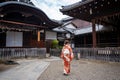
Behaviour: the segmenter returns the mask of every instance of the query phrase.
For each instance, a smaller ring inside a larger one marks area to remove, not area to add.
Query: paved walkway
[[[3,71],[0,72],[0,80],[120,80],[120,63],[108,62],[93,61],[83,60],[73,60],[71,64],[71,74],[68,76],[64,76],[63,73],[63,67],[62,60],[56,57],[52,57],[48,59],[32,59],[28,60],[22,59],[24,60],[18,60],[19,65],[17,65],[7,70]]]
[[[51,62],[46,62],[39,59],[30,60],[26,60],[25,59],[17,61],[19,64],[20,65],[16,65],[15,67],[12,67],[12,68],[5,71],[0,72],[0,80],[37,80],[37,79],[41,74],[48,66],[50,63]]]

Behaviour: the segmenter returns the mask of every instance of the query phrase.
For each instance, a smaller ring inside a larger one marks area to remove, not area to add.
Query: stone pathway
[[[46,62],[39,59],[30,60],[26,60],[22,59],[24,60],[16,61],[20,64],[18,65],[17,66],[7,70],[3,72],[4,71],[0,72],[0,80],[37,80],[37,79],[41,74],[48,66],[50,63],[51,62]]]

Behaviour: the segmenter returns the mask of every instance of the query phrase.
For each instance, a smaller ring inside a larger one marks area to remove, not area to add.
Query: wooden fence
[[[44,58],[46,55],[46,48],[0,48],[0,60],[9,60],[13,58],[21,58],[34,57]]]
[[[89,59],[101,60],[105,61],[109,61],[120,62],[120,48],[74,48],[73,51],[76,59],[82,58]],[[56,56],[60,56],[60,51],[62,50],[56,50],[58,49],[54,50],[56,49],[51,49],[51,55]],[[79,53],[79,57],[78,55]]]
[[[120,62],[120,48],[74,48],[73,51],[76,59],[82,58],[89,59],[93,59],[100,60],[109,61]],[[34,57],[45,58],[46,56],[46,48],[0,48],[0,60],[9,60],[13,58],[21,58]],[[59,49],[51,49],[50,51],[50,55],[53,56],[60,56],[61,50]],[[77,55],[80,54],[80,56]]]

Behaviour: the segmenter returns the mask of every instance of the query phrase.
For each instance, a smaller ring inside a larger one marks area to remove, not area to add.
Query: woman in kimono
[[[64,63],[64,75],[68,75],[70,72],[70,63],[72,60],[74,56],[73,53],[72,49],[70,45],[70,42],[67,40],[65,40],[63,48],[62,47],[61,58],[63,59]]]

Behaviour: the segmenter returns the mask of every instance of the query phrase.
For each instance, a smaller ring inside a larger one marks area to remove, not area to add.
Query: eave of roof
[[[78,7],[91,2],[94,0],[87,0],[83,2],[81,1],[70,5],[64,6],[61,7],[63,8],[59,10],[62,12],[67,11]]]
[[[72,5],[66,6],[65,6],[61,9],[60,10],[63,14],[68,15],[75,18],[79,18],[79,19],[87,21],[92,22],[92,20],[97,20],[95,21],[101,24],[102,20],[103,18],[107,24],[108,23],[115,24],[117,18],[115,20],[114,18],[114,23],[111,23],[109,19],[109,21],[105,18],[111,18],[109,17],[113,18],[117,17],[120,15],[120,0],[87,0],[83,2],[79,2]],[[100,20],[101,22],[99,22]]]
[[[26,3],[14,1],[6,1],[8,2],[4,2],[0,3],[0,14],[3,14],[3,11],[2,11],[4,7],[12,5],[12,6],[17,7],[22,6],[27,9],[29,8],[29,10],[28,11],[32,14],[39,16],[40,19],[42,15],[42,19],[44,22],[48,22],[46,23],[51,27],[57,27],[61,25],[59,22],[55,21],[52,20],[47,17],[47,16],[43,11],[36,7],[32,5]],[[12,9],[7,9],[10,11],[12,11]]]

